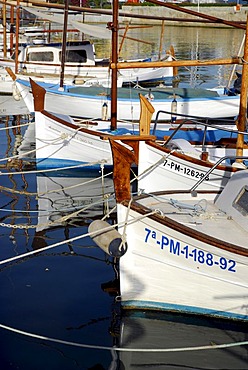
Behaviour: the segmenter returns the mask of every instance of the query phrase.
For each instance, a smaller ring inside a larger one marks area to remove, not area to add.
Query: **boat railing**
[[[203,181],[209,178],[209,176],[215,169],[217,167],[224,161],[228,160],[226,159],[233,160],[248,160],[248,156],[238,156],[232,155],[234,156],[225,156],[219,159],[205,174],[205,175],[200,178],[194,185],[190,190],[193,196],[196,196],[196,190]]]
[[[171,135],[165,140],[164,145],[165,147],[169,143],[180,129],[187,125],[197,127],[201,126],[204,127],[203,137],[202,142],[202,147],[204,152],[205,150],[207,129],[212,128],[228,132],[235,134],[248,135],[248,132],[244,131],[240,131],[236,129],[227,127],[227,126],[231,126],[235,127],[235,121],[221,118],[216,118],[214,119],[210,117],[191,116],[191,115],[182,114],[161,110],[156,113],[156,117],[154,122],[154,126],[152,131],[152,135],[156,135],[156,131],[159,120],[159,115],[163,114],[170,115],[175,119],[177,117],[181,119],[177,122],[172,120],[172,126],[174,129]]]

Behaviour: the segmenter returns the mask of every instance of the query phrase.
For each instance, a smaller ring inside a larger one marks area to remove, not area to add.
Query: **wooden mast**
[[[164,35],[164,21],[163,19],[161,27],[160,40],[159,52],[158,56],[158,60],[162,59],[161,58],[163,45]]]
[[[19,73],[18,72],[18,64],[19,46],[19,36],[20,18],[20,0],[17,0],[16,11],[16,29],[15,46],[15,74]]]
[[[12,54],[14,43],[14,14],[14,7],[12,4],[10,7],[10,53]]]
[[[3,51],[4,57],[7,57],[7,38],[6,21],[6,0],[4,0],[2,8],[3,18],[2,24],[3,26]]]
[[[61,64],[60,83],[60,88],[63,88],[64,82],[64,73],[65,65],[66,47],[67,33],[68,15],[69,4],[69,0],[65,0],[64,17],[63,34],[62,47]]]
[[[111,28],[112,32],[112,64],[117,65],[118,59],[118,0],[113,0],[112,4],[113,8],[113,20],[111,24],[108,24],[108,27]],[[116,130],[117,126],[117,74],[118,72],[116,68],[112,69],[111,91],[111,124],[110,129],[112,130]]]
[[[244,56],[243,58],[244,60],[242,72],[242,78],[241,87],[240,102],[239,113],[238,117],[237,122],[236,121],[238,131],[242,132],[246,131],[247,115],[247,104],[248,82],[248,17],[247,15],[246,33],[244,51]],[[242,156],[243,154],[244,140],[244,135],[242,134],[238,134],[236,148],[236,155],[238,156]],[[242,162],[242,159],[237,159],[236,162]]]

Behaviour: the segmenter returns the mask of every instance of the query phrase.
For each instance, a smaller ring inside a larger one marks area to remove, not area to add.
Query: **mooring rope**
[[[104,178],[108,177],[113,174],[112,173],[111,171],[110,173],[104,174],[102,173],[101,177],[97,177],[81,183],[65,187],[63,187],[38,193],[39,192],[30,192],[23,190],[18,190],[0,185],[0,189],[7,192],[15,194],[25,195],[32,196],[36,196],[40,197],[51,194],[52,193],[57,193],[76,188],[80,186],[84,186],[96,181],[97,181],[101,178],[102,180],[102,184],[104,184]],[[24,212],[26,211],[16,210],[15,208],[15,212]],[[0,209],[0,211],[6,211],[6,209]],[[102,190],[102,193],[105,197],[104,193],[104,190]],[[13,212],[13,210],[10,211]],[[30,172],[29,170],[28,173]]]
[[[248,341],[244,341],[232,343],[217,344],[213,344],[204,346],[184,347],[168,348],[130,348],[116,347],[96,345],[86,344],[75,342],[58,339],[29,332],[14,328],[6,325],[0,324],[0,328],[19,334],[29,337],[42,340],[60,344],[83,348],[103,350],[123,352],[148,352],[159,353],[182,352],[187,352],[198,351],[213,350],[229,348],[234,347],[247,345]]]
[[[27,122],[27,123],[15,125],[4,127],[0,128],[0,132],[1,131],[11,130],[15,128],[19,128],[27,126],[34,124],[33,122]]]
[[[91,237],[92,233],[89,232],[82,235],[81,235],[50,245],[43,248],[30,251],[4,260],[0,261],[0,265],[24,258],[47,250],[52,249],[56,247],[76,241],[87,237]],[[133,219],[128,221],[128,224],[132,224],[137,222],[138,221],[151,215],[157,213],[157,211],[156,210],[141,216],[134,218]],[[126,222],[121,222],[121,223],[110,225],[107,227],[100,230],[99,231],[103,232],[111,230],[117,227],[121,227],[126,224],[124,223]]]
[[[129,182],[131,183],[142,178],[145,174],[150,172],[154,170],[155,169],[167,159],[174,151],[173,149],[171,152],[170,152],[165,156],[166,155],[161,156],[161,158],[156,162],[147,168],[142,172],[137,175],[133,174],[134,176],[134,178]]]
[[[9,172],[1,172],[0,170],[0,176],[7,175],[22,175],[40,173],[45,173],[62,171],[72,169],[81,168],[89,166],[92,166],[104,164],[107,162],[104,159],[99,161],[94,162],[84,163],[71,166],[56,168],[52,168],[41,170],[31,170],[27,171]]]

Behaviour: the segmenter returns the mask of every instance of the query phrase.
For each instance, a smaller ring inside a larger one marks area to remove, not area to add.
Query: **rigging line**
[[[157,162],[153,164],[149,167],[147,168],[142,172],[137,175],[136,176],[133,172],[134,177],[135,176],[130,182],[130,184],[135,181],[138,180],[143,177],[146,173],[150,173],[151,172],[162,163],[176,150],[172,149],[166,156],[163,155]]]
[[[203,346],[188,347],[168,348],[129,348],[115,347],[95,345],[86,344],[75,342],[68,341],[50,337],[28,332],[11,327],[6,325],[0,324],[0,328],[19,334],[37,339],[48,341],[65,345],[69,345],[74,347],[78,347],[92,349],[96,349],[123,352],[151,352],[155,353],[176,352],[184,352],[195,351],[212,350],[228,348],[247,345],[248,341],[244,341],[231,343],[218,344],[218,345],[214,344]]]
[[[91,237],[92,233],[88,232],[88,233],[71,238],[45,247],[27,252],[23,254],[19,255],[0,261],[0,265],[16,260],[27,257],[34,254],[40,253],[47,250],[55,248],[55,247],[70,243],[87,237]],[[127,224],[132,224],[140,220],[156,213],[158,213],[157,210],[151,212],[128,221]],[[119,228],[125,225],[125,222],[122,222],[118,224],[111,225],[100,230],[99,231],[103,232],[111,230],[115,228],[115,227],[119,227]],[[10,226],[15,227],[15,224]]]
[[[0,131],[6,130],[10,130],[16,128],[18,128],[33,124],[34,123],[28,122],[24,124],[14,125],[16,126],[11,126],[0,128]]]
[[[37,192],[31,192],[33,193],[23,190],[18,190],[5,187],[1,185],[0,186],[1,191],[5,191],[13,194],[25,195],[32,196],[37,196]]]
[[[106,162],[106,160],[101,160],[101,161],[85,163],[78,165],[64,167],[56,168],[57,169],[52,168],[43,170],[22,171],[18,172],[14,172],[4,173],[0,171],[0,176],[7,175],[14,175],[29,174],[42,173],[51,172],[55,172],[63,170],[80,168],[88,166],[93,166],[97,164],[107,163]]]
[[[53,193],[57,193],[61,192],[65,190],[72,189],[81,186],[87,185],[92,182],[96,181],[100,179],[100,177],[97,177],[95,178],[82,183],[66,187],[56,189],[45,192],[40,193],[36,192],[30,192],[22,190],[19,190],[13,189],[0,185],[0,189],[4,191],[9,192],[15,194],[25,195],[32,196],[37,196],[39,197]],[[112,172],[104,175],[102,176],[105,177],[106,177],[112,174]]]

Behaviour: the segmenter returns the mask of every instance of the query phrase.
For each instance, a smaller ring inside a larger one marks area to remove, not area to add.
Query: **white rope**
[[[245,341],[233,343],[228,343],[216,345],[215,344],[211,345],[190,347],[168,348],[129,348],[115,347],[94,345],[86,344],[75,342],[67,341],[55,338],[49,337],[28,332],[11,327],[6,325],[0,324],[0,328],[19,334],[37,339],[43,340],[51,342],[58,343],[65,345],[69,345],[75,347],[94,349],[107,350],[111,351],[114,350],[120,352],[151,352],[155,353],[178,352],[184,352],[204,350],[208,350],[228,348],[247,345],[248,341]]]
[[[32,122],[28,122],[24,124],[19,124],[14,126],[14,125],[6,127],[4,127],[0,128],[0,131],[5,130],[5,131],[7,130],[11,130],[15,128],[18,128],[33,124],[35,123]]]
[[[167,159],[174,151],[173,149],[172,151],[165,156],[163,156],[156,162],[149,167],[145,169],[141,174],[140,172],[138,176],[137,176],[134,174],[135,177],[129,182],[131,183],[137,180],[138,180],[142,177],[147,173],[152,171]]]
[[[55,172],[63,170],[80,168],[88,166],[93,166],[97,164],[107,163],[106,162],[106,160],[101,160],[101,161],[85,163],[72,166],[56,168],[52,168],[43,170],[35,170],[12,172],[5,173],[0,171],[0,176],[7,175],[16,175],[27,174],[44,173],[51,172]]]
[[[0,265],[24,258],[47,250],[52,249],[58,246],[73,242],[77,240],[82,239],[89,236],[91,237],[92,233],[88,233],[74,237],[73,238],[64,240],[65,241],[58,242],[49,246],[35,250],[19,255],[0,261]],[[153,214],[157,213],[157,211],[156,210],[144,215],[140,216],[129,221],[128,220],[128,224],[132,224],[136,222]],[[120,227],[126,224],[122,222],[118,224],[110,225],[107,227],[100,230],[103,232],[108,231],[116,227],[116,226]]]

